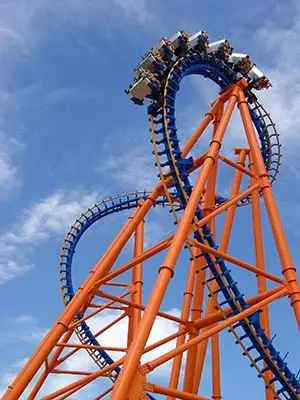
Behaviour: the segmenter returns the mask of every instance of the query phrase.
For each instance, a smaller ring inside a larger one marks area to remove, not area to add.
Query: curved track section
[[[143,192],[135,192],[109,198],[96,204],[79,217],[75,222],[66,236],[61,252],[60,261],[60,285],[62,297],[65,306],[70,302],[74,295],[74,290],[72,278],[72,263],[74,254],[79,241],[84,232],[96,222],[108,215],[137,207],[139,201],[145,199],[150,194],[145,191]],[[88,345],[101,346],[90,330],[86,322],[81,322],[76,328],[76,333],[81,343]],[[95,350],[87,349],[88,353],[94,361],[100,368],[104,368],[107,364],[111,364],[115,361],[103,350]],[[111,381],[114,383],[121,369],[117,367],[113,372],[108,375]],[[165,205],[168,202],[164,198],[157,200],[157,204]],[[81,319],[84,314],[78,313],[76,319]]]
[[[163,117],[162,112],[163,110],[161,101],[153,101],[149,108],[149,113],[157,118],[155,122],[157,124],[156,133],[163,133],[164,127],[167,123],[170,134],[175,159],[180,158],[180,163],[184,162],[186,166],[191,166],[190,160],[182,160],[180,151],[178,138],[176,134],[177,131],[175,113],[175,101],[176,95],[179,89],[181,80],[186,76],[195,74],[200,75],[213,81],[223,90],[237,81],[237,77],[234,71],[222,60],[220,60],[213,55],[193,51],[178,60],[168,72],[168,75],[162,79],[162,83],[167,82],[161,87],[162,96],[166,100],[165,105],[166,109]],[[252,120],[257,131],[261,146],[261,150],[265,165],[268,172],[271,184],[276,180],[279,171],[281,156],[279,139],[279,135],[269,114],[264,107],[260,104],[252,93],[248,91],[247,93],[249,108]],[[168,156],[168,152],[164,153],[159,154],[164,154],[166,159],[162,161],[162,167],[170,167],[173,174],[172,165]],[[243,205],[248,204],[251,200],[249,196],[240,201],[238,205]]]
[[[179,200],[183,210],[186,206],[188,198],[192,190],[187,170],[193,163],[192,159],[182,159],[176,125],[175,108],[176,95],[179,89],[181,80],[187,75],[198,74],[211,79],[223,89],[234,81],[234,75],[228,72],[228,68],[214,57],[197,53],[193,53],[181,58],[176,62],[168,73],[163,89],[163,102],[150,109],[153,131],[153,137],[155,137],[155,153],[159,160],[160,170],[166,171],[162,175],[163,180],[171,175],[174,183],[173,187],[169,187],[170,194]],[[252,366],[256,368],[259,373],[259,377],[265,378],[265,371],[271,371],[273,377],[266,385],[276,384],[275,398],[297,399],[300,392],[300,384],[295,375],[289,369],[285,360],[276,349],[261,327],[258,311],[230,328],[236,338],[236,342],[242,346],[244,355],[248,356]],[[269,116],[258,102],[251,100],[249,106],[252,120],[256,127],[261,144],[261,149],[266,168],[269,172],[271,181],[275,179],[278,171],[280,156],[280,146],[278,140],[278,135],[276,131],[269,133],[268,119],[271,121]],[[220,258],[213,258],[209,253],[203,253],[207,264],[206,268],[210,269],[219,287],[218,291],[225,298],[219,304],[220,310],[224,306],[230,306],[232,310],[230,315],[238,313],[248,307],[246,302],[224,261]],[[195,239],[202,243],[208,244],[211,248],[218,248],[208,227],[204,225],[200,230],[194,232]],[[195,223],[203,217],[199,207],[194,219]],[[271,138],[276,137],[275,143]]]

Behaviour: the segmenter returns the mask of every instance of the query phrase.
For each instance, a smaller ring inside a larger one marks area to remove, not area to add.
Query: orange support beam
[[[191,308],[193,297],[193,289],[195,281],[196,275],[196,260],[192,259],[190,263],[185,291],[184,294],[181,317],[182,320],[188,320]],[[169,385],[170,389],[177,389],[179,380],[180,373],[182,365],[182,354],[181,354],[174,358],[171,373]],[[176,347],[184,343],[185,339],[185,334],[178,337],[176,344]],[[174,397],[168,397],[168,400],[174,400]],[[193,248],[191,252],[194,252]]]
[[[157,368],[177,355],[187,350],[197,344],[200,343],[206,339],[223,330],[242,319],[246,318],[249,315],[260,309],[266,305],[278,299],[287,294],[288,291],[287,288],[279,288],[276,293],[263,300],[232,317],[229,318],[225,321],[211,328],[205,332],[187,342],[181,346],[173,350],[168,352],[152,361],[146,363],[143,367],[149,372]]]
[[[248,106],[244,93],[241,89],[238,89],[238,96],[239,100],[238,105],[247,137],[256,172],[261,182],[261,189],[267,212],[271,226],[275,242],[282,266],[282,272],[286,279],[289,290],[289,295],[299,329],[300,329],[300,290],[295,267],[292,260],[278,210],[264,163],[251,118]]]
[[[166,291],[169,281],[173,275],[176,262],[178,258],[180,251],[188,233],[201,193],[202,193],[209,174],[214,164],[221,146],[221,143],[237,100],[237,96],[238,90],[234,88],[221,121],[206,157],[190,198],[172,242],[166,257],[160,269],[159,275],[156,282],[142,318],[139,331],[129,349],[127,356],[120,374],[112,393],[111,400],[117,400],[124,397],[128,391],[132,382],[140,360],[144,348],[149,336],[154,320]]]
[[[258,192],[253,192],[251,195],[252,211],[254,242],[256,262],[256,267],[261,270],[265,271],[265,265],[263,245],[262,225],[261,220],[260,205],[259,200],[259,196]],[[262,328],[264,329],[269,338],[270,336],[271,338],[268,305],[262,311],[260,315],[261,323]],[[265,277],[257,273],[258,290],[258,294],[261,294],[267,292],[267,286],[266,277]],[[274,386],[273,384],[272,390],[268,387],[265,388],[266,394],[266,400],[273,400]],[[267,371],[265,374],[268,382],[272,379],[272,375],[271,371]],[[251,162],[251,154],[249,157],[249,164],[250,170],[253,170],[254,165]],[[253,185],[253,178],[251,178],[251,182]],[[267,367],[266,363],[264,366]]]
[[[139,263],[132,268],[132,277],[131,298],[131,302],[140,305],[142,304],[142,297],[143,275],[143,267],[142,263]],[[141,318],[141,310],[137,308],[128,308],[129,315],[128,336],[128,346],[129,346],[138,328],[139,323]],[[141,221],[137,228],[135,232],[134,239],[134,257],[140,257],[143,253],[144,231],[144,221]]]

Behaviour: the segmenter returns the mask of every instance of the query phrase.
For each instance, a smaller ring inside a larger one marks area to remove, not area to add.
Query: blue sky
[[[0,260],[0,295],[3,330],[0,342],[0,388],[5,387],[24,359],[28,357],[42,336],[63,309],[58,286],[58,267],[59,253],[64,235],[75,218],[90,205],[108,196],[153,187],[157,179],[148,129],[146,109],[134,106],[123,93],[132,79],[133,69],[143,54],[163,36],[170,36],[180,28],[192,33],[201,29],[208,30],[211,40],[228,37],[236,51],[249,53],[255,61],[271,78],[273,89],[261,94],[261,99],[274,118],[281,136],[283,157],[280,175],[274,189],[295,264],[299,261],[300,185],[299,158],[300,88],[299,61],[300,7],[297,1],[289,0],[276,5],[272,1],[242,3],[236,0],[225,2],[215,0],[201,4],[197,1],[97,0],[13,0],[0,2],[0,199],[1,203]],[[178,98],[178,117],[181,138],[186,138],[198,122],[217,92],[213,85],[200,79],[188,78]],[[81,282],[125,219],[127,215],[114,217],[102,222],[84,237],[75,262],[76,282]],[[233,365],[226,364],[222,382],[224,398],[237,398],[246,384],[251,389],[243,398],[247,399],[262,393],[262,386],[237,349]],[[272,326],[278,334],[278,348],[291,352],[289,359],[294,371],[299,367],[299,354],[296,350],[296,328],[287,302],[283,302],[274,310]],[[230,252],[251,261],[254,257],[247,244],[245,228],[250,220],[246,210],[241,210],[241,223],[236,226],[236,241],[230,245]],[[170,216],[157,210],[148,224],[149,242],[162,238],[173,228]],[[265,244],[268,269],[280,273],[269,228],[265,226]],[[238,125],[232,125],[223,150],[229,153],[235,144],[243,143]],[[179,308],[182,300],[172,297],[164,305],[165,309]],[[243,275],[238,273],[239,281],[246,294],[248,288]],[[239,379],[232,389],[231,370]],[[234,339],[224,334],[224,346]],[[228,190],[224,171],[224,181],[220,183],[222,189]],[[176,280],[169,290],[175,294]],[[240,234],[245,234],[245,242],[240,242]],[[230,352],[224,351],[224,361]],[[205,390],[209,393],[209,379]]]

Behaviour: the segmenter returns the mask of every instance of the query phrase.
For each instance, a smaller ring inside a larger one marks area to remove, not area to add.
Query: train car
[[[220,39],[222,40],[215,41],[211,43],[209,43],[207,53],[209,54],[216,53],[219,49],[222,44],[223,46],[226,41],[226,39]]]
[[[150,95],[152,91],[151,86],[151,80],[146,76],[144,76],[139,79],[134,85],[129,88],[126,92],[131,100],[135,103],[143,105],[143,101],[146,96]]]
[[[248,78],[252,87],[258,90],[266,89],[272,86],[270,82],[263,72],[254,64],[253,65],[248,74]]]
[[[232,53],[228,59],[228,63],[230,63],[234,65],[238,63],[243,61],[248,55],[243,53]]]
[[[257,81],[265,76],[263,72],[262,72],[254,63],[248,74],[249,79],[255,82],[256,81]]]
[[[183,31],[177,31],[169,40],[176,56],[179,57],[183,56],[187,51],[188,49],[188,42],[189,36],[187,32]]]
[[[226,39],[222,39],[211,43],[209,43],[207,51],[208,54],[216,54],[217,57],[222,59],[223,60],[227,61],[230,56],[232,53],[232,49],[228,40]]]
[[[142,58],[142,60],[134,70],[134,76],[135,80],[139,80],[142,71],[148,70],[152,73],[154,72],[158,72],[164,70],[165,66],[164,62],[157,51],[152,51],[148,53]]]
[[[172,46],[172,42],[169,40],[165,38],[162,38],[159,42],[158,44],[153,47],[153,51],[157,51],[160,55],[163,58],[167,59],[172,58],[172,57],[174,54],[174,50]]]
[[[208,36],[207,32],[203,31],[199,31],[193,35],[188,39],[188,48],[194,50],[204,50],[206,51],[208,47]]]
[[[229,57],[227,61],[231,65],[235,72],[239,72],[241,74],[245,77],[247,77],[249,72],[251,69],[253,64],[251,62],[249,55],[242,53],[232,53]]]
[[[178,49],[181,45],[186,43],[188,39],[188,35],[186,32],[182,31],[178,31],[168,40],[170,41],[172,46],[174,50]]]

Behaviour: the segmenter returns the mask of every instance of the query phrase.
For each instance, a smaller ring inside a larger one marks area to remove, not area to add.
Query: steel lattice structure
[[[299,329],[300,325],[300,288],[271,187],[277,176],[281,159],[279,136],[270,116],[254,94],[252,90],[269,88],[269,81],[246,55],[232,52],[227,40],[209,43],[207,34],[201,31],[191,37],[181,31],[168,40],[163,39],[142,61],[135,70],[135,80],[128,93],[135,103],[142,104],[147,97],[150,101],[148,109],[153,150],[160,180],[151,192],[136,192],[110,198],[91,207],[76,220],[65,238],[60,259],[60,282],[65,309],[4,395],[3,400],[16,400],[26,393],[26,399],[41,398],[45,400],[70,398],[92,382],[101,383],[97,399],[156,399],[159,394],[171,399],[208,400],[199,389],[207,354],[208,343],[211,343],[212,384],[211,399],[222,399],[219,333],[228,329],[264,385],[266,399],[300,399],[299,375],[292,371],[271,337],[268,304],[288,296]],[[111,214],[133,209],[133,213],[77,291],[73,289],[72,266],[74,252],[83,233],[96,222]],[[181,148],[176,121],[176,96],[183,78],[192,74],[202,75],[220,86],[220,96],[214,101],[198,127]],[[255,263],[251,264],[230,254],[228,250],[233,224],[246,205],[253,222],[245,234],[254,242]],[[151,216],[151,210],[159,205],[172,213],[175,222],[172,235],[144,250],[144,225]],[[262,237],[261,203],[264,203],[282,269],[283,276],[266,270]],[[221,146],[235,107],[238,108],[248,146],[236,149],[231,159],[221,154]],[[176,316],[162,311],[161,304],[171,295],[167,290],[172,278],[176,280],[179,259],[186,280],[178,283],[178,298],[182,298],[181,316]],[[247,291],[246,282],[237,283],[234,279],[235,268],[241,268],[257,276],[257,294],[250,297],[241,293],[240,286]],[[176,324],[176,333],[166,336],[162,331],[160,340],[148,345],[149,336],[157,317]],[[230,197],[224,198],[216,190],[220,167],[225,164],[233,170]],[[103,335],[125,323],[126,329],[123,348],[116,347],[113,342],[108,345],[101,345]],[[89,371],[71,369],[72,360],[80,352],[87,352],[94,362],[95,368]],[[47,381],[62,375],[73,376],[73,380],[39,397],[40,389],[47,386]],[[170,362],[169,381],[163,386],[150,374],[166,362]],[[143,275],[147,263],[156,277],[149,296],[143,292]],[[134,242],[133,256],[124,263],[118,264],[119,255],[132,237]],[[115,316],[97,332],[93,324],[93,319],[109,312]],[[212,137],[205,152],[201,153],[199,144],[206,133]],[[160,354],[144,361],[143,356],[155,349]],[[165,350],[164,345],[176,340],[174,349]],[[216,229],[218,218],[223,218],[222,232]],[[155,256],[163,253],[163,260],[158,266]]]

